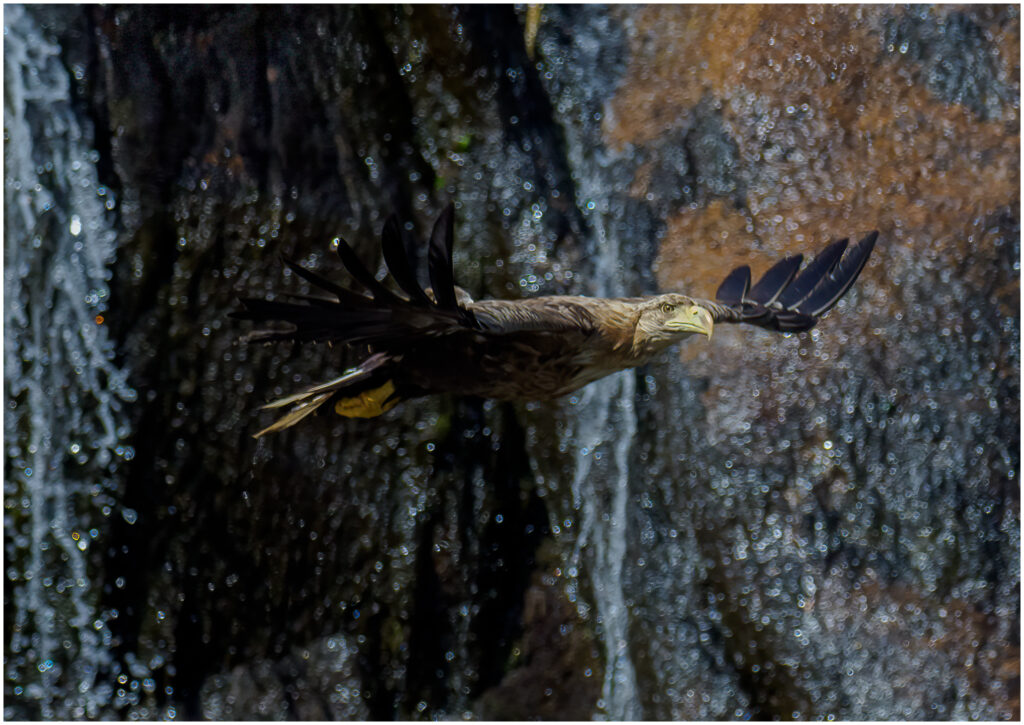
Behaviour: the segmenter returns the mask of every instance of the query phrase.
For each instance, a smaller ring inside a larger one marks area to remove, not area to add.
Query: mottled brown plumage
[[[286,323],[286,328],[265,329],[249,334],[248,340],[327,341],[369,349],[370,355],[358,366],[336,378],[263,406],[274,409],[292,406],[286,415],[255,436],[289,427],[316,410],[332,408],[348,417],[373,417],[410,398],[439,393],[451,393],[514,401],[548,400],[562,396],[615,371],[642,365],[670,346],[695,334],[711,335],[715,323],[745,323],[785,332],[807,330],[842,297],[859,275],[878,237],[873,231],[848,251],[845,238],[828,246],[800,274],[802,255],[788,257],[771,268],[752,288],[749,267],[735,269],[720,286],[714,302],[672,293],[650,297],[611,299],[569,296],[474,301],[454,283],[452,258],[453,208],[448,206],[435,224],[429,250],[430,289],[420,287],[399,225],[393,216],[386,222],[381,236],[384,260],[401,293],[376,280],[342,239],[336,249],[350,275],[370,293],[361,294],[287,261],[291,270],[331,296],[291,296],[295,302],[246,298],[234,317],[256,321]]]

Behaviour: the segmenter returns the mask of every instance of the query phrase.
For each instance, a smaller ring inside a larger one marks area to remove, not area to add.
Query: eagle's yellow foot
[[[345,417],[370,418],[378,416],[394,407],[399,401],[398,397],[391,398],[395,391],[394,383],[389,380],[379,387],[374,389],[365,391],[354,397],[341,399],[335,405],[335,412]]]
[[[529,59],[533,60],[535,56],[535,50],[536,38],[541,20],[542,4],[529,4],[527,7],[526,19],[524,33],[524,43]]]

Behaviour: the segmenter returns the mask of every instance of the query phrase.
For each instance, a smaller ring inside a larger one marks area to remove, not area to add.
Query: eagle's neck
[[[633,355],[636,328],[639,317],[638,311],[630,304],[612,299],[594,299],[595,302],[601,303],[595,315],[596,326],[602,343],[610,348],[609,352],[617,355]]]
[[[601,351],[607,358],[608,363],[615,368],[634,367],[644,364],[672,344],[672,340],[645,335],[639,324],[641,314],[640,305],[644,300],[629,298],[600,300],[603,308],[596,317],[601,340],[605,349]]]

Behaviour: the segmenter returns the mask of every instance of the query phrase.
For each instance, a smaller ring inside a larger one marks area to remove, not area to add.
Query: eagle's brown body
[[[468,303],[463,307],[480,319],[507,329],[517,324],[524,328],[497,335],[480,332],[463,335],[426,338],[411,346],[407,354],[416,364],[397,368],[395,381],[432,391],[477,396],[503,400],[548,400],[562,396],[617,370],[642,364],[651,356],[632,347],[635,319],[626,301],[576,297],[541,297],[516,302],[492,300]]]
[[[574,391],[613,372],[642,365],[669,346],[696,333],[710,336],[714,323],[742,322],[782,331],[808,330],[852,285],[869,256],[878,234],[873,232],[846,253],[847,240],[832,244],[798,275],[802,256],[781,260],[751,289],[749,267],[736,268],[719,287],[716,303],[672,293],[645,298],[610,299],[570,296],[474,301],[454,284],[452,269],[452,207],[447,208],[438,221],[431,239],[429,269],[432,287],[424,290],[415,278],[397,222],[390,218],[381,237],[385,260],[403,294],[387,288],[367,271],[341,239],[337,250],[350,274],[371,293],[364,295],[338,285],[289,262],[294,271],[328,293],[329,297],[296,297],[301,303],[246,299],[236,317],[258,321],[288,323],[290,328],[257,331],[249,339],[338,342],[369,349],[370,354],[359,366],[326,383],[320,384],[264,406],[274,408],[293,406],[285,416],[256,435],[288,427],[328,403],[341,415],[373,418],[403,399],[442,392],[512,401],[549,400]]]

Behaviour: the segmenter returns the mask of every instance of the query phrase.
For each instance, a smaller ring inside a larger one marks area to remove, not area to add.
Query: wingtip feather
[[[452,310],[458,309],[457,295],[455,289],[453,262],[454,220],[454,204],[449,203],[444,208],[435,223],[431,236],[428,257],[428,269],[433,293],[438,306],[443,309]]]
[[[879,236],[877,231],[872,231],[851,247],[847,238],[829,244],[802,270],[798,270],[803,257],[789,257],[777,263],[763,275],[753,289],[749,288],[750,278],[749,267],[735,268],[722,283],[716,295],[719,302],[732,308],[733,317],[728,321],[743,322],[785,332],[797,332],[813,328],[821,316],[827,312],[843,297],[859,276],[867,262]]]
[[[723,281],[716,292],[716,299],[724,304],[731,305],[742,304],[750,287],[751,275],[749,266],[743,265],[732,270]]]
[[[413,300],[422,304],[431,304],[416,276],[414,262],[410,257],[401,225],[396,214],[392,213],[388,217],[381,232],[381,243],[384,259],[390,274],[404,292]]]

